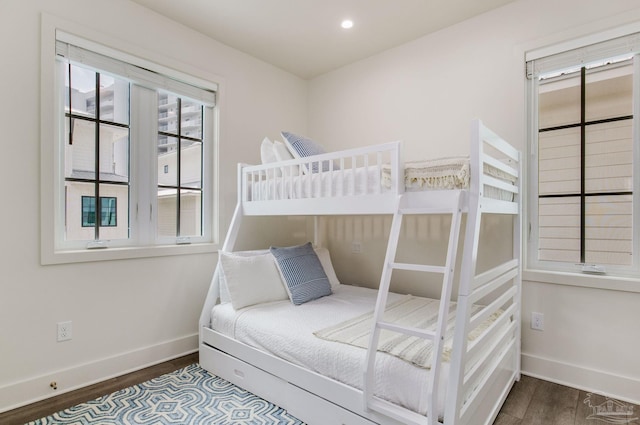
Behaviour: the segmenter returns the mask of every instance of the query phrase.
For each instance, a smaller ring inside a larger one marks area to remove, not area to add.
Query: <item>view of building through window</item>
[[[131,140],[130,110],[131,106],[131,85],[128,81],[68,63],[65,78],[65,132],[66,138],[64,158],[65,194],[65,240],[82,241],[128,239],[130,235],[131,204],[130,195],[131,148],[135,142]],[[202,232],[202,205],[203,105],[160,91],[158,95],[157,184],[157,236],[200,236]],[[96,208],[95,199],[100,199],[100,207]]]
[[[538,259],[543,261],[630,266],[633,260],[633,207],[632,203],[633,185],[633,59],[581,68],[540,79],[538,86]]]
[[[129,237],[129,167],[130,131],[129,110],[130,88],[127,81],[106,75],[74,65],[68,64],[66,73],[65,132],[66,137],[65,150],[65,240],[98,240],[125,239]],[[114,199],[116,208],[114,219],[102,218],[103,213],[110,213],[102,208],[95,208],[95,199]],[[88,199],[92,199],[94,204],[91,213],[93,217],[89,220]],[[117,223],[112,225],[103,223]]]
[[[174,95],[160,92],[158,96],[158,196],[158,233],[162,236],[187,236],[200,235],[202,231],[202,190],[203,106],[194,102],[186,100]]]

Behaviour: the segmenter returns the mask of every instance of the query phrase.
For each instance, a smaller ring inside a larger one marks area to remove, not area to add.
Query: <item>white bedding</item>
[[[373,166],[367,167],[351,168],[326,172],[291,176],[286,173],[282,176],[253,182],[249,185],[251,200],[297,199],[342,196],[356,196],[386,192],[390,190],[381,183],[381,170]]]
[[[377,291],[371,289],[339,284],[332,295],[297,306],[287,300],[256,305],[235,311],[229,303],[216,305],[212,312],[211,327],[221,333],[245,343],[336,380],[362,390],[363,375],[366,349],[320,339],[312,334],[317,331],[371,311],[374,307]],[[376,360],[374,393],[380,397],[426,415],[426,392],[431,370],[416,367],[403,360],[385,353],[378,353]],[[439,388],[438,411],[439,417],[443,414],[445,390],[449,369],[448,363],[443,363]],[[403,296],[389,292],[389,302],[397,301]]]

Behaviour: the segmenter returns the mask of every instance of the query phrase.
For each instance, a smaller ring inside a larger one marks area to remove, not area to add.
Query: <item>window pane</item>
[[[570,124],[579,123],[581,115],[580,104],[581,91],[580,86],[580,78],[579,74],[550,82],[540,82],[539,89],[539,98],[538,102],[539,110],[539,128],[541,129]]]
[[[99,229],[99,238],[103,240],[110,240],[125,239],[129,238],[129,185],[105,184],[100,184],[101,216],[101,225]]]
[[[178,96],[162,92],[158,94],[158,131],[178,135],[178,125],[177,121],[178,113]]]
[[[612,196],[600,196],[588,197],[586,201],[586,215],[585,220],[586,242],[585,261],[589,263],[603,264],[632,265],[632,226],[633,216],[631,195],[614,195]]]
[[[66,209],[65,213],[66,221],[66,240],[83,240],[90,241],[96,239],[95,226],[97,217],[95,197],[95,184],[83,182],[66,181]],[[98,230],[98,238],[111,240],[120,239],[125,239],[129,237],[129,189],[127,185],[118,185],[100,184],[101,215],[100,220],[101,224]]]
[[[158,236],[164,236],[173,237],[177,236],[177,210],[176,199],[177,189],[165,189],[159,188],[158,193],[158,210],[157,214],[158,226]]]
[[[539,250],[538,254],[539,260],[580,263],[580,199],[576,197],[564,197],[560,198],[539,198]]]
[[[100,121],[109,121],[127,125],[129,124],[129,83],[125,80],[100,73]]]
[[[632,120],[626,120],[586,126],[585,167],[585,185],[587,193],[618,192],[631,191],[633,186],[633,137]]]
[[[117,198],[113,197],[100,197],[101,209],[101,226],[106,227],[115,227],[117,224]]]
[[[91,183],[72,181],[65,181],[65,240],[72,241],[90,241],[95,240],[95,185]]]
[[[202,139],[202,113],[203,113],[201,104],[195,103],[195,102],[183,99],[181,103],[181,136],[197,139]]]
[[[160,135],[158,139],[158,186],[169,186],[176,187],[178,183],[177,150],[178,138],[165,136]]]
[[[631,63],[627,65],[613,68],[609,67],[600,67],[593,70],[588,70],[586,76],[585,97],[585,113],[587,122],[591,121],[632,115],[633,111],[632,99],[633,89],[633,82],[632,77],[633,71]]]
[[[72,143],[65,144],[65,177],[70,178],[95,180],[95,122],[76,118],[65,119],[65,133],[69,135],[69,121],[71,121],[72,129]]]
[[[82,227],[94,227],[95,225],[96,212],[95,211],[95,196],[81,196],[82,208]]]
[[[565,129],[541,132],[539,136],[538,146],[539,160],[539,195],[571,194],[580,193],[580,128],[575,128]]]
[[[202,213],[201,192],[193,190],[181,190],[180,219],[180,236],[200,236],[201,234]]]
[[[96,76],[95,72],[75,65],[71,65],[71,73],[70,77],[71,91],[71,113],[88,117],[95,117],[95,98]],[[69,75],[67,75],[66,81],[67,105],[69,100]],[[69,108],[67,107],[67,113]]]
[[[202,188],[202,183],[201,179],[202,173],[202,142],[192,142],[184,139],[181,144],[181,165],[180,186],[190,188]]]
[[[103,181],[120,182],[128,182],[129,168],[129,129],[106,124],[100,124],[100,178]]]

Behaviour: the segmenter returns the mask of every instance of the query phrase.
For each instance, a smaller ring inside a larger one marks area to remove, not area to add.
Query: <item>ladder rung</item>
[[[416,264],[402,263],[394,263],[396,262],[390,264],[391,268],[404,270],[424,272],[441,273],[445,273],[446,268],[442,266],[436,266]]]
[[[383,321],[377,323],[377,326],[382,329],[385,329],[396,332],[431,340],[435,340],[435,332],[419,328],[413,327],[403,326],[388,322],[381,322]]]

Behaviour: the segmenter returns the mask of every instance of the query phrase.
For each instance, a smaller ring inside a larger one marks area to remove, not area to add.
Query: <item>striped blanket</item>
[[[438,318],[439,300],[406,295],[400,300],[387,305],[384,316],[384,321],[404,326],[408,326],[435,331]],[[419,367],[430,369],[433,357],[432,342],[424,339],[386,330],[381,330],[379,339],[378,350],[400,358]],[[316,332],[315,336],[327,340],[344,343],[363,348],[368,347],[373,317],[373,311]],[[443,361],[449,361],[452,349],[453,332],[455,323],[455,317],[456,303],[451,302],[448,314],[443,355]],[[489,325],[499,317],[502,311],[497,311],[468,335],[469,342],[476,339]],[[472,307],[471,316],[483,308],[479,304]]]

